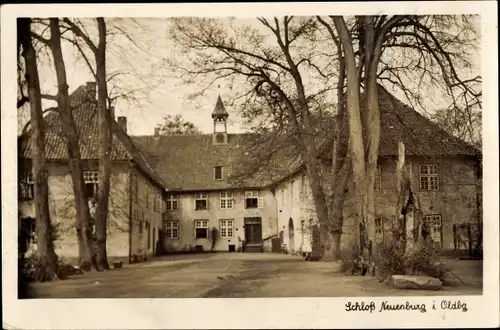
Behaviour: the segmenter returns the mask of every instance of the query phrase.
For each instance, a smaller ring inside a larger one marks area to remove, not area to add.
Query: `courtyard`
[[[266,253],[206,253],[202,254],[176,255],[160,257],[142,264],[125,265],[120,269],[103,272],[94,272],[72,276],[68,279],[50,283],[37,283],[32,285],[32,295],[36,298],[188,298],[205,297],[220,298],[225,297],[236,298],[259,297],[322,297],[389,296],[443,295],[474,295],[482,293],[482,261],[444,259],[447,266],[468,285],[464,285],[450,277],[452,284],[438,291],[397,290],[377,281],[375,277],[348,276],[335,272],[332,267],[320,262],[307,262],[296,256]]]

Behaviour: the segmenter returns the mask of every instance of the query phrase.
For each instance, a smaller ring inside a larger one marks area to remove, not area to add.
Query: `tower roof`
[[[212,114],[212,118],[227,118],[229,115],[224,106],[220,95],[219,95],[213,112]]]

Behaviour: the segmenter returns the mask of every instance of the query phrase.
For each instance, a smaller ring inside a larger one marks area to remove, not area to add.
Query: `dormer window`
[[[221,166],[215,166],[214,169],[214,180],[223,180],[223,167]]]

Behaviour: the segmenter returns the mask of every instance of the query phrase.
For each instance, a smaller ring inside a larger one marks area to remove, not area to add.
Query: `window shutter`
[[[258,197],[258,208],[263,208],[264,200],[263,202],[263,197]]]

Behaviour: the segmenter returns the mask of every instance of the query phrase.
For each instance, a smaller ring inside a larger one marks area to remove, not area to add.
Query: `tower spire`
[[[220,144],[223,143],[227,143],[227,120],[229,115],[225,108],[221,97],[219,93],[215,106],[211,116],[213,120],[214,124],[214,143]]]

